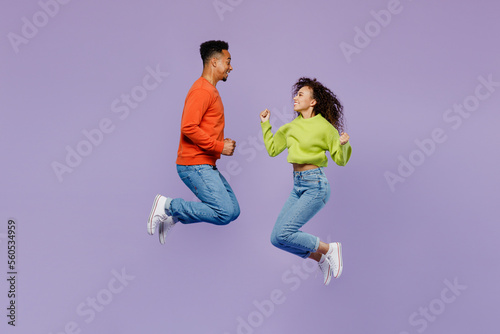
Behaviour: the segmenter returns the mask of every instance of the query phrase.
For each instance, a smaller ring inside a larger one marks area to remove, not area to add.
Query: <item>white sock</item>
[[[179,220],[174,216],[172,214],[170,210],[171,202],[173,199],[169,197],[167,197],[165,201],[164,208],[165,206],[165,213],[170,216],[172,216],[174,223],[177,223]]]
[[[171,215],[170,212],[170,207],[172,199],[173,198],[166,197],[165,203],[164,206],[165,211],[167,215]]]

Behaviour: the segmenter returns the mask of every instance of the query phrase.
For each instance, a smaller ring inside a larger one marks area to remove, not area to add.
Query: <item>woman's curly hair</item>
[[[343,106],[332,91],[315,79],[317,78],[311,79],[306,77],[302,77],[292,86],[292,97],[295,96],[302,87],[306,86],[310,88],[312,92],[312,98],[316,100],[316,104],[314,107],[314,114],[320,114],[336,128],[340,133],[344,132],[345,123],[344,123]]]

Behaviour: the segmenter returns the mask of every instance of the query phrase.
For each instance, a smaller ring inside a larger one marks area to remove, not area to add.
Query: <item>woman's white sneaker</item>
[[[338,278],[342,274],[343,266],[342,251],[342,247],[340,242],[334,242],[329,244],[329,250],[326,255],[327,259],[327,260],[330,264],[332,271],[332,275],[334,278]]]
[[[321,259],[318,263],[320,269],[323,273],[324,279],[324,285],[328,285],[330,283],[332,276],[332,272],[330,263],[325,255],[323,255],[322,254]]]

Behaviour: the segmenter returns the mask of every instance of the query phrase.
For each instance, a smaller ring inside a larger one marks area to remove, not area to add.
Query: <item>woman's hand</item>
[[[340,135],[339,140],[341,145],[342,145],[346,144],[349,140],[350,137],[349,136],[347,133],[344,132]]]
[[[266,108],[265,110],[260,113],[260,118],[262,123],[267,121],[268,120],[269,120],[271,112]]]

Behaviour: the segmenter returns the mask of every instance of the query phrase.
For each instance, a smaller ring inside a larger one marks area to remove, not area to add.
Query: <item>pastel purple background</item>
[[[498,36],[500,3],[493,1],[401,1],[398,12],[349,63],[340,48],[342,42],[354,45],[355,29],[375,20],[370,11],[387,10],[388,1],[262,1],[219,0],[231,8],[219,16],[212,1],[73,1],[60,6],[59,12],[15,53],[7,34],[21,34],[22,17],[31,18],[42,9],[37,1],[3,2],[0,17],[0,60],[1,230],[0,328],[2,333],[63,333],[65,326],[75,322],[80,333],[343,333],[497,333],[500,307],[499,266],[498,150],[499,86],[456,128],[444,119],[447,110],[474,95],[480,76],[500,82]],[[336,92],[344,105],[353,151],[352,159],[344,169],[331,162],[326,170],[333,191],[330,202],[304,229],[324,239],[343,242],[345,267],[341,278],[324,287],[320,272],[295,274],[290,270],[306,261],[275,249],[268,240],[272,226],[291,188],[291,169],[284,154],[271,159],[262,148],[258,112],[269,107],[276,125],[284,124],[277,114],[292,118],[290,87],[300,75],[315,77]],[[241,206],[240,218],[225,228],[204,224],[175,227],[165,246],[146,233],[146,220],[156,193],[188,199],[194,197],[176,175],[175,162],[183,102],[190,85],[202,74],[198,45],[208,39],[228,40],[234,69],[227,82],[217,84],[226,109],[226,135],[239,143],[234,157],[220,159],[219,168],[228,174]],[[66,146],[74,148],[85,138],[81,131],[94,129],[107,117],[115,127],[61,183],[50,165],[55,161],[65,164]],[[18,311],[16,328],[7,325],[6,245],[7,219],[18,221]],[[447,136],[414,172],[391,191],[383,173],[397,173],[400,155],[406,159],[419,148],[414,141],[428,139],[437,127]],[[123,120],[111,109],[112,102],[141,84],[149,66],[170,74]],[[91,321],[76,310],[90,298],[104,298],[115,269],[133,277]],[[281,303],[263,316],[255,305],[269,299],[273,290],[282,291]],[[446,280],[466,286],[449,304],[441,301]],[[251,330],[238,328],[239,318],[255,323]],[[422,309],[431,307],[430,318],[419,315]]]

